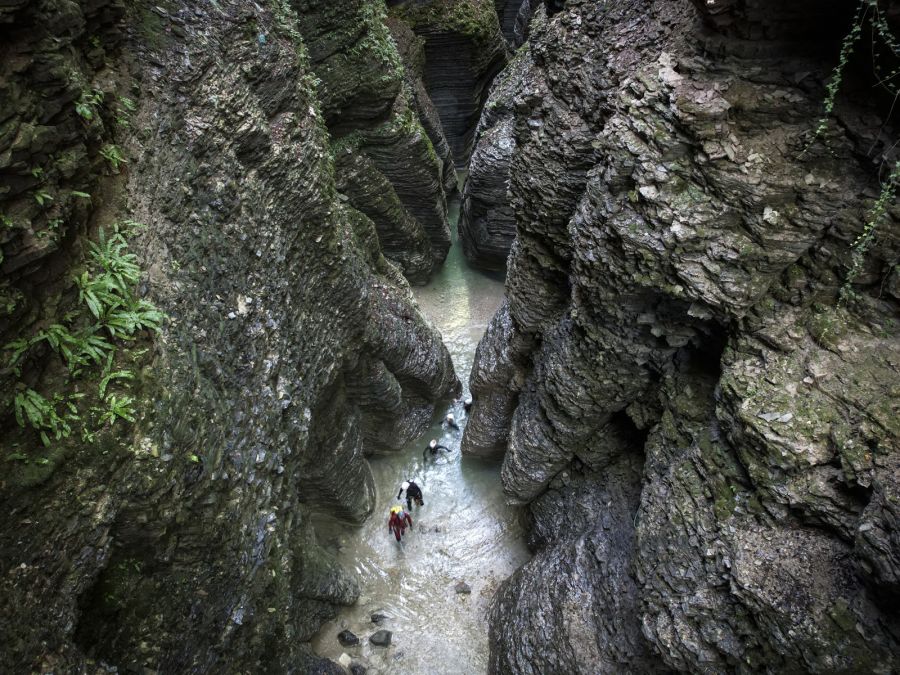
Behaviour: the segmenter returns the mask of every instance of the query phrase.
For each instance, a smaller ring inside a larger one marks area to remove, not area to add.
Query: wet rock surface
[[[395,20],[389,28],[383,3],[373,0],[356,0],[330,4],[312,0],[299,0],[294,3],[303,20],[297,25],[307,43],[313,68],[320,80],[323,114],[334,140],[338,186],[352,205],[374,221],[384,255],[397,264],[412,283],[424,283],[445,258],[449,245],[446,197],[457,189],[449,149],[423,83],[421,46],[410,38],[410,28]]]
[[[210,672],[219,669],[342,673],[341,667],[312,655],[307,642],[338,605],[354,603],[359,593],[356,581],[318,544],[310,516],[315,509],[356,522],[368,517],[376,496],[366,455],[410,440],[429,424],[435,403],[460,390],[447,349],[416,308],[401,270],[384,257],[371,201],[343,199],[326,125],[352,106],[352,124],[397,110],[385,89],[368,86],[378,69],[367,69],[355,85],[319,93],[298,14],[287,4],[223,2],[210,5],[74,2],[2,6],[4,35],[40,36],[44,57],[62,67],[71,57],[82,76],[60,99],[55,119],[72,132],[48,144],[46,151],[73,158],[71,178],[47,177],[50,190],[92,190],[93,199],[71,198],[81,208],[52,265],[35,258],[28,278],[5,267],[3,280],[27,298],[29,319],[51,323],[75,301],[77,289],[39,293],[48,280],[70,279],[79,230],[91,214],[91,228],[128,217],[145,224],[130,245],[145,272],[140,288],[168,317],[159,336],[141,338],[148,350],[135,368],[136,423],[103,429],[94,443],[69,439],[41,469],[40,481],[20,482],[18,469],[0,481],[0,567],[4,672],[89,672],[102,669]],[[95,155],[108,132],[78,120],[73,101],[102,82],[116,87],[104,99],[129,94],[137,101],[128,126],[117,128],[115,141],[128,158],[128,169],[115,174]],[[42,80],[25,68],[10,99],[22,107],[43,90]],[[437,230],[443,225],[440,162],[427,160]],[[107,17],[123,34],[91,57]],[[30,386],[53,386],[51,370],[29,365]],[[26,174],[41,151],[24,147],[12,170]],[[410,171],[421,165],[424,147],[403,157]],[[4,410],[3,457],[15,419]],[[427,137],[419,131],[395,137],[412,147]],[[4,255],[20,246],[3,234]],[[3,324],[4,337],[28,323]],[[2,191],[3,213],[14,198]]]
[[[409,25],[424,41],[424,80],[426,89],[438,112],[457,167],[465,168],[472,151],[475,128],[492,79],[504,65],[507,54],[494,0],[428,0],[427,2],[407,1],[391,3],[391,13]]]
[[[524,79],[532,65],[529,49],[525,46],[514,58],[493,84],[475,135],[476,144],[471,159],[463,194],[462,210],[459,225],[459,238],[467,258],[475,266],[486,269],[503,270],[516,232],[515,217],[508,195],[510,176],[510,164],[515,148],[514,99],[525,83]]]
[[[897,669],[898,614],[888,599],[896,597],[897,549],[893,495],[897,474],[898,298],[889,282],[899,234],[896,211],[881,222],[879,243],[868,252],[854,302],[836,308],[849,250],[879,189],[878,162],[894,162],[878,99],[847,87],[825,139],[808,146],[843,27],[852,19],[835,4],[822,10],[835,24],[822,30],[835,47],[828,58],[804,38],[802,7],[767,3],[624,2],[614,6],[570,1],[534,21],[515,90],[500,97],[506,72],[498,76],[496,112],[486,106],[470,178],[472,202],[511,210],[517,230],[507,265],[507,299],[479,346],[470,381],[474,401],[462,445],[466,454],[504,454],[502,480],[508,500],[530,505],[534,558],[498,590],[491,613],[491,672],[876,672]],[[497,156],[500,129],[515,143],[508,157]],[[490,185],[508,166],[508,194]]]
[[[369,641],[376,646],[385,647],[391,646],[392,632],[387,630],[378,630],[369,637]]]
[[[360,640],[355,634],[348,630],[345,630],[337,635],[338,640],[342,646],[350,646],[359,644]]]

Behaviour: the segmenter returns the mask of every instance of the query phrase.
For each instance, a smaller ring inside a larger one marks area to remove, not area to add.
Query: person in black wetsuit
[[[438,444],[436,440],[431,440],[429,444],[423,452],[423,459],[426,463],[429,458],[434,459],[439,455],[440,451],[449,452],[449,449],[445,446]]]
[[[404,481],[401,486],[396,499],[401,500],[401,494],[406,490],[406,502],[409,510],[411,511],[413,502],[420,506],[424,505],[422,492],[419,486],[413,481]]]
[[[447,426],[447,427],[457,431],[461,430],[453,414],[448,414],[445,418],[444,422]]]

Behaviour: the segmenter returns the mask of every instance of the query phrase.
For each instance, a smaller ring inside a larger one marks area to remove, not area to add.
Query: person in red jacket
[[[398,542],[400,542],[402,536],[405,532],[408,523],[411,530],[413,522],[410,515],[402,509],[400,505],[396,505],[391,508],[389,522],[388,521],[389,532],[393,532]]]

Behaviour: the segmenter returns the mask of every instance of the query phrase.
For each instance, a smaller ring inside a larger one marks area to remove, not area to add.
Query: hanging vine
[[[805,149],[804,153],[827,132],[833,114],[837,95],[843,82],[847,66],[863,35],[863,29],[867,22],[871,29],[871,54],[873,71],[878,79],[876,85],[894,97],[887,117],[889,120],[900,93],[900,88],[896,81],[900,73],[900,65],[893,65],[886,73],[884,63],[891,59],[894,64],[900,63],[900,41],[895,37],[885,16],[876,0],[859,0],[850,30],[843,39],[838,61],[826,85],[826,95],[823,102],[823,112]],[[855,296],[852,285],[862,272],[866,255],[876,237],[878,229],[896,195],[900,178],[900,161],[895,161],[887,178],[882,184],[880,194],[873,205],[867,213],[863,229],[851,246],[851,258],[849,268],[840,291],[839,304],[843,305]]]

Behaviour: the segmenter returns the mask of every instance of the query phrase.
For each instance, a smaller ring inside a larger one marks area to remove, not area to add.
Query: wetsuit
[[[389,528],[389,532],[393,532],[398,542],[400,541],[402,536],[405,532],[407,525],[412,529],[412,520],[409,514],[402,510],[400,513],[391,513],[388,524]]]
[[[445,419],[445,423],[451,428],[455,430],[459,430],[460,428],[456,421],[451,419]]]
[[[449,453],[449,449],[447,447],[440,445],[436,445],[433,449],[430,445],[425,448],[423,452],[423,460],[427,461],[429,457],[429,453],[432,458],[436,457],[439,450],[443,450]]]
[[[409,480],[406,490],[406,501],[410,511],[414,500],[419,506],[423,506],[423,495],[421,490],[415,482]],[[403,491],[402,486],[399,492],[398,490],[397,499],[399,500]]]

